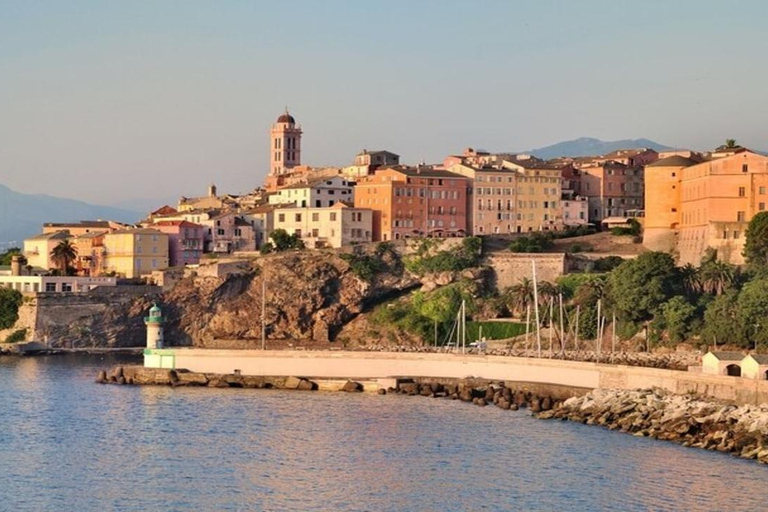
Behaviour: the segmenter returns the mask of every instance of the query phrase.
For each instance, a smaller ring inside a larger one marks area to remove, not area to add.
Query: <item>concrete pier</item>
[[[739,404],[758,404],[768,402],[768,381],[753,380],[721,375],[709,375],[691,372],[558,360],[444,353],[405,353],[383,352],[219,350],[186,348],[172,349],[148,349],[144,351],[146,366],[174,369],[185,369],[195,373],[234,374],[256,376],[300,376],[315,379],[344,380],[371,380],[401,378],[461,379],[471,377],[502,381],[553,385],[584,389],[633,389],[657,387],[679,394],[694,393]]]

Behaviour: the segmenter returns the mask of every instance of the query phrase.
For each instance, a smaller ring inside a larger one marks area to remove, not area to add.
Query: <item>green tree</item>
[[[21,249],[17,247],[13,247],[0,254],[0,265],[7,266],[11,264],[11,260],[12,256],[17,254],[21,254]]]
[[[675,295],[682,294],[682,289],[679,271],[676,267],[673,259],[669,254],[658,252],[648,252],[623,263],[611,272],[608,277],[606,292],[608,302],[612,305],[620,319],[635,322],[647,322],[653,319],[662,304]]]
[[[506,304],[510,310],[519,314],[526,312],[527,308],[534,304],[534,291],[533,282],[526,277],[522,277],[519,282],[508,288],[504,294]]]
[[[679,268],[681,283],[683,288],[691,297],[701,290],[701,283],[698,269],[689,263]]]
[[[736,148],[738,147],[736,139],[728,138],[730,139],[726,139],[725,144],[725,148],[730,149]]]
[[[51,251],[50,255],[53,262],[57,267],[63,276],[70,273],[71,266],[77,257],[77,248],[67,239],[60,241]]]
[[[714,295],[720,295],[724,293],[726,289],[733,285],[736,279],[738,268],[725,262],[714,260],[703,264],[700,268],[698,275],[699,286],[701,291]]]
[[[746,239],[743,254],[747,263],[752,266],[759,267],[765,266],[768,261],[768,212],[758,212],[751,220],[748,225],[746,232]]]
[[[509,247],[510,251],[522,253],[540,253],[549,250],[553,247],[553,241],[554,235],[550,232],[535,232],[528,236],[519,237],[512,242]]]
[[[751,281],[745,284],[738,296],[737,305],[737,321],[741,324],[747,335],[749,340],[755,342],[764,347],[768,341],[768,279],[763,278]]]
[[[22,303],[22,296],[20,292],[7,288],[0,287],[0,329],[7,329],[13,326],[18,319],[18,310]]]
[[[731,288],[708,304],[704,313],[704,326],[702,332],[702,339],[708,345],[712,346],[716,342],[720,344],[727,343],[745,346],[749,343],[745,327],[738,318],[739,314],[738,304],[739,292]]]
[[[275,251],[280,252],[292,249],[304,249],[304,243],[295,233],[290,235],[283,229],[276,229],[270,234],[272,249]]]
[[[688,338],[692,331],[692,328],[696,313],[696,307],[688,302],[687,298],[677,295],[662,305],[661,310],[663,322],[663,327],[666,331],[670,341],[674,343],[678,343]]]

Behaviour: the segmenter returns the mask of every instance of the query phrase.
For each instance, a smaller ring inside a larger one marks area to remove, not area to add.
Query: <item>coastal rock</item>
[[[363,392],[363,385],[358,382],[348,380],[341,389],[341,391],[354,393],[355,392]]]

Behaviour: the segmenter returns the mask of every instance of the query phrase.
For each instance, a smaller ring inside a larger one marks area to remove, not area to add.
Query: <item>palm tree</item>
[[[547,305],[547,306],[559,296],[560,290],[558,286],[550,282],[542,281],[537,284],[539,298],[540,302]]]
[[[525,311],[528,307],[528,306],[533,304],[534,300],[533,282],[526,277],[522,277],[520,282],[508,288],[505,294],[505,298],[508,305],[513,312],[518,312]]]
[[[690,295],[702,290],[702,285],[698,269],[689,263],[680,268],[680,275],[685,291]]]
[[[721,295],[729,286],[733,284],[736,278],[736,267],[725,262],[719,261],[712,261],[703,266],[700,271],[701,275],[701,287],[702,291],[716,295]]]
[[[58,268],[62,275],[66,275],[67,271],[71,266],[72,262],[77,258],[77,250],[68,239],[65,239],[52,249],[50,255],[53,262]]]
[[[738,147],[735,139],[726,139],[725,143],[725,147],[729,149],[732,149]]]

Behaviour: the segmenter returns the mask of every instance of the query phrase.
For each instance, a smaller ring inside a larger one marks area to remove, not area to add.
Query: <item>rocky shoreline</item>
[[[693,395],[677,395],[658,388],[643,390],[624,390],[598,389],[591,391],[525,383],[492,381],[485,379],[414,379],[398,379],[395,386],[375,389],[378,394],[394,394],[463,401],[481,407],[494,405],[504,410],[527,410],[538,419],[560,419],[601,426],[639,436],[676,442],[685,446],[714,450],[768,464],[768,404],[738,406]],[[159,385],[175,387],[200,386],[222,388],[282,389],[313,391],[319,389],[318,382],[302,377],[277,377],[213,374],[122,365],[99,373],[95,382],[106,384],[137,385]],[[356,392],[367,390],[361,382],[347,380],[332,389],[339,391]]]
[[[597,389],[583,396],[570,398],[556,408],[536,415],[541,419],[557,419],[575,421],[591,425],[597,425],[639,436],[671,441],[687,446],[718,451],[768,464],[768,404],[736,406],[693,395],[677,395],[658,388],[646,390],[623,390]]]

